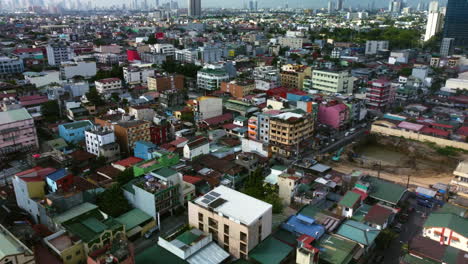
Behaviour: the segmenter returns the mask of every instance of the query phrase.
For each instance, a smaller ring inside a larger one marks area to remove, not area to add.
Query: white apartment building
[[[86,148],[87,152],[91,153],[97,156],[105,156],[105,151],[109,152],[109,148],[117,148],[116,150],[120,151],[119,145],[116,142],[114,131],[109,127],[93,127],[95,128],[85,131],[85,136]]]
[[[428,41],[431,38],[436,34],[442,30],[442,28],[444,16],[442,13],[435,11],[437,12],[429,12],[427,17],[427,21],[425,34],[424,37],[424,41]]]
[[[70,47],[63,43],[58,43],[54,44],[50,44],[46,47],[47,57],[49,65],[54,66],[60,65],[63,61],[64,62],[71,60],[73,56],[72,51]]]
[[[219,90],[222,82],[230,80],[229,79],[229,75],[227,71],[222,67],[218,67],[213,65],[208,65],[210,66],[206,66],[197,73],[197,85],[199,89],[212,91]]]
[[[324,92],[331,93],[352,94],[354,86],[354,77],[347,71],[340,71],[318,70],[314,70],[312,74],[312,86],[314,90],[322,91]]]
[[[178,61],[185,63],[193,63],[197,61],[198,59],[198,51],[195,49],[184,49],[182,50],[176,50],[175,53],[175,59]]]
[[[152,65],[146,64],[142,65],[132,65],[128,67],[124,67],[123,70],[124,79],[127,84],[136,84],[147,83],[147,78],[155,76],[155,69],[150,66]]]
[[[196,199],[188,204],[189,225],[212,234],[215,241],[232,255],[237,258],[247,258],[249,251],[271,234],[272,224],[272,205],[264,202],[242,193],[224,186],[219,186],[203,196]]]
[[[279,69],[273,66],[263,66],[261,67],[255,67],[253,73],[253,77],[255,80],[259,80],[270,81],[279,83],[280,76]]]
[[[158,53],[167,55],[172,56],[174,56],[175,52],[175,49],[173,45],[171,44],[157,44],[150,46],[150,48],[153,53]]]
[[[366,40],[366,45],[365,54],[368,55],[373,55],[377,54],[378,51],[383,50],[388,50],[389,48],[389,41],[382,41],[372,40],[368,40],[367,42]]]
[[[108,79],[103,79],[96,81],[95,82],[96,89],[99,93],[103,94],[104,93],[108,93],[119,92],[122,88],[122,81],[118,78],[106,78]]]
[[[305,41],[301,38],[287,37],[280,37],[278,40],[278,44],[282,47],[288,47],[291,49],[301,49],[303,46],[303,42]]]
[[[82,76],[86,78],[89,78],[95,76],[97,72],[96,63],[95,61],[78,60],[76,61],[62,62],[60,66],[60,68],[61,78],[65,80],[71,79],[76,76]]]
[[[0,56],[0,76],[18,73],[22,73],[24,70],[23,60],[19,57],[13,56]]]

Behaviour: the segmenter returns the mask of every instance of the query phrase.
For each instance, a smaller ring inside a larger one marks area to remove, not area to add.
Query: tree
[[[116,179],[117,183],[121,186],[127,183],[134,178],[134,173],[132,168],[128,168],[119,174]]]
[[[277,214],[282,212],[283,207],[283,203],[281,199],[277,193],[277,188],[269,188],[264,185],[263,168],[259,168],[250,174],[244,186],[243,192],[248,195],[268,203],[272,204],[273,208],[273,213]]]
[[[97,106],[101,106],[105,104],[105,103],[101,96],[98,92],[96,88],[94,87],[90,87],[89,92],[86,93],[86,96],[89,101],[93,104]]]
[[[58,103],[58,101],[54,100],[50,100],[52,101],[48,101],[41,105],[41,111],[45,121],[50,122],[55,122],[59,120],[60,120],[60,111]]]
[[[120,185],[116,184],[111,187],[98,195],[97,198],[97,204],[101,210],[112,217],[116,217],[129,211],[131,208],[130,204],[124,196]]]

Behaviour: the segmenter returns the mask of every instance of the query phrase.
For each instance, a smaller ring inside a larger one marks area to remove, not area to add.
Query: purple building
[[[338,130],[343,128],[349,118],[350,112],[349,114],[349,109],[345,104],[341,103],[329,103],[327,104],[320,104],[319,106],[318,119],[319,123],[327,125],[333,128]]]

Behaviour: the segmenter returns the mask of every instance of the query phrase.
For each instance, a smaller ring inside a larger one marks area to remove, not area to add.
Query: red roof
[[[304,234],[297,238],[297,240],[299,243],[300,245],[302,242],[302,247],[306,248],[307,249],[315,252],[316,251],[318,252],[319,250],[312,246],[312,244],[315,239],[308,235]]]
[[[48,167],[49,168],[43,168],[39,166],[17,173],[16,175],[24,181],[28,182],[39,181],[43,181],[46,176],[56,171],[56,169]]]
[[[18,54],[19,53],[31,53],[38,52],[42,52],[44,51],[40,48],[19,48],[15,50],[14,49],[14,53]]]
[[[364,201],[368,196],[369,195],[365,192],[359,189],[353,189],[352,192],[359,194],[361,197],[361,201]]]
[[[450,133],[447,131],[435,128],[433,128],[425,126],[419,131],[425,134],[430,134],[442,137],[448,137]]]
[[[183,181],[193,184],[195,184],[203,180],[202,179],[202,178],[194,176],[186,175],[183,176]]]
[[[365,217],[365,221],[368,222],[383,225],[388,218],[394,213],[391,209],[384,207],[378,204],[375,205],[371,207],[371,208]]]
[[[41,104],[46,102],[49,100],[47,96],[35,95],[31,95],[33,96],[27,96],[19,97],[20,104],[23,106],[28,106]]]
[[[222,115],[210,118],[203,120],[206,123],[211,126],[212,125],[217,125],[226,122],[230,120],[232,120],[233,117],[231,113],[227,113]]]
[[[227,124],[223,125],[223,128],[226,129],[231,130],[237,128],[242,126],[240,126],[235,124],[229,123],[231,124]]]
[[[116,165],[119,165],[124,167],[127,168],[132,166],[144,160],[142,158],[134,157],[129,157],[127,158],[113,163]]]
[[[459,128],[456,133],[459,135],[468,136],[468,128],[467,126],[463,126]]]

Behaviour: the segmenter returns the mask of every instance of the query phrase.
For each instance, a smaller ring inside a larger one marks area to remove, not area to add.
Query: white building
[[[198,59],[198,51],[195,49],[182,49],[184,50],[179,50],[175,51],[175,59],[178,61],[185,63],[193,63],[197,61]]]
[[[13,56],[0,56],[0,76],[5,75],[15,74],[18,73],[22,73],[24,70],[23,60],[19,57]]]
[[[65,44],[61,43],[56,43],[58,44],[50,44],[46,47],[47,57],[49,65],[55,66],[59,65],[63,62],[70,61],[73,57],[71,48]]]
[[[260,67],[255,67],[253,73],[253,77],[255,80],[259,80],[268,81],[279,83],[280,75],[280,71],[276,67],[270,66],[264,66]]]
[[[383,50],[388,50],[389,48],[389,41],[383,41],[369,40],[367,41],[366,42],[366,47],[365,54],[368,55],[373,55],[377,54],[378,51]]]
[[[408,63],[410,54],[409,55],[409,51],[405,50],[401,50],[403,51],[392,51],[388,60],[388,63],[393,65],[397,63],[401,63],[405,64]]]
[[[77,60],[76,61],[72,61],[64,62],[61,63],[60,68],[61,78],[65,80],[71,79],[72,78],[76,76],[81,76],[87,78],[89,78],[95,76],[97,71],[96,65],[96,61]]]
[[[100,93],[108,93],[119,92],[122,88],[122,81],[118,78],[106,78],[108,79],[103,79],[96,81],[95,82],[96,90]]]
[[[114,132],[111,128],[107,127],[94,127],[93,129],[85,131],[85,135],[86,149],[88,153],[91,153],[99,157],[104,156],[108,161],[112,161],[116,160],[116,155],[118,158],[120,152],[120,148],[116,141]]]
[[[196,157],[202,155],[209,154],[210,152],[209,142],[207,138],[203,137],[201,137],[189,142],[184,146],[183,151],[183,155],[185,159],[191,160]]]
[[[303,42],[305,41],[301,38],[285,37],[280,37],[278,40],[278,44],[282,47],[288,47],[291,49],[301,49],[303,46]]]
[[[219,90],[222,82],[227,81],[230,79],[228,72],[222,67],[218,67],[213,65],[208,65],[210,66],[206,66],[197,73],[197,85],[199,89],[212,91]]]
[[[26,82],[35,85],[37,89],[38,88],[49,85],[53,83],[61,83],[60,78],[60,72],[58,71],[45,71],[43,72],[27,72],[23,73]]]
[[[147,78],[155,76],[155,69],[150,66],[152,65],[145,64],[143,65],[132,65],[128,67],[124,67],[123,69],[123,73],[125,81],[128,84],[136,84],[147,83]]]
[[[436,34],[442,30],[442,28],[444,16],[442,13],[435,11],[437,12],[429,12],[427,18],[426,30],[425,32],[424,41],[428,41],[430,39]]]
[[[175,49],[173,45],[171,44],[157,44],[150,46],[150,48],[153,53],[158,53],[167,55],[172,56],[174,56],[175,52]]]

